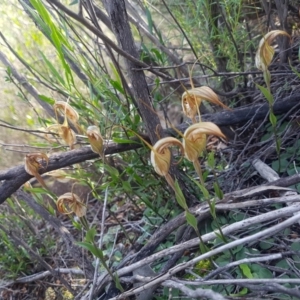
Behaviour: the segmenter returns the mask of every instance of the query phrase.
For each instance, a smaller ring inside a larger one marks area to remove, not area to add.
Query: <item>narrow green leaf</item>
[[[159,77],[156,77],[154,81],[155,85],[155,89],[158,89],[160,86],[160,81]]]
[[[208,250],[206,246],[206,245],[201,242],[200,242],[199,246],[201,254],[202,253],[203,254],[207,252],[208,252]]]
[[[55,100],[44,95],[38,95],[41,100],[51,105],[55,104]]]
[[[122,81],[119,73],[116,67],[111,63],[109,63],[109,65],[114,75],[116,83],[117,81],[122,88]]]
[[[198,184],[200,185],[198,185],[203,194],[205,199],[209,199],[210,197],[210,195],[208,191],[205,186],[202,186],[199,182]]]
[[[124,290],[120,282],[119,278],[117,274],[114,275],[114,281],[117,289],[119,289],[119,291],[122,291],[120,292],[124,291]]]
[[[23,1],[22,4],[23,5],[25,6],[27,11],[30,13],[34,20],[37,24],[41,31],[49,38],[50,38],[50,33],[51,33],[50,29],[42,19],[40,15],[37,12],[37,10],[33,9],[32,6],[26,5],[28,4]]]
[[[150,209],[154,211],[155,212],[157,212],[156,208],[152,205],[152,203],[146,198],[148,197],[141,197],[142,202]]]
[[[155,55],[159,62],[163,63],[163,56],[162,56],[160,51],[155,48],[152,48],[151,51]]]
[[[174,185],[175,189],[175,193],[176,199],[178,203],[183,209],[188,210],[188,209],[185,198],[179,185],[177,180],[175,180],[175,184]]]
[[[65,86],[65,82],[64,80],[54,66],[47,58],[43,53],[44,52],[40,51],[39,52],[41,55],[44,61],[48,67],[55,79],[59,82],[64,86]]]
[[[137,114],[135,115],[133,120],[134,124],[139,125],[139,124],[141,120],[141,118],[139,114]]]
[[[270,91],[266,88],[262,86],[258,85],[257,86],[260,90],[264,96],[267,100],[269,104],[269,105],[273,105],[274,101],[274,98]]]
[[[219,186],[217,182],[214,182],[213,185],[216,196],[220,199],[223,199],[223,193]]]
[[[124,95],[125,93],[121,83],[120,82],[116,80],[110,79],[110,83],[112,86],[114,88],[118,91]]]
[[[30,0],[30,2],[32,5],[38,12],[41,16],[42,18],[45,22],[45,23],[49,24],[51,20],[50,21],[50,17],[47,11],[41,1],[37,0]]]
[[[129,182],[127,181],[122,181],[122,187],[125,192],[128,193],[132,192],[132,188]]]
[[[119,175],[119,171],[115,168],[106,164],[104,166],[105,170],[109,172],[109,174],[113,177],[118,177]]]
[[[165,42],[163,38],[160,30],[157,30],[157,34],[160,42],[162,45],[165,45]]]
[[[193,178],[189,176],[190,180],[194,182],[198,187],[201,191],[202,192],[205,199],[209,199],[210,197],[210,195],[208,191],[205,186],[202,186],[198,181]]]
[[[69,5],[71,6],[79,3],[79,0],[73,0]]]
[[[57,26],[54,24],[49,13],[44,5],[41,0],[30,0],[30,1],[32,5],[38,12],[43,20],[50,28],[53,34],[54,33],[56,35],[56,39],[58,40],[60,44],[63,43],[65,47],[66,47],[70,50],[72,50],[72,48],[66,38],[61,33]]]
[[[267,70],[263,71],[263,76],[266,84],[269,90],[270,90],[271,76],[270,72],[268,71],[270,70]]]
[[[292,66],[290,61],[290,66],[293,72],[300,78],[300,74],[297,70],[297,69]],[[300,46],[298,51],[299,51],[298,53],[299,57],[299,61],[300,60]]]
[[[37,188],[26,188],[26,190],[32,192],[30,193],[44,194],[48,194],[49,192],[49,191],[43,188],[35,187]]]
[[[96,235],[97,233],[96,229],[94,228],[96,227],[93,227],[86,232],[85,241],[89,243],[93,243]]]
[[[269,117],[270,123],[271,123],[273,127],[275,127],[277,123],[277,117],[272,113],[274,112],[270,112]]]
[[[87,242],[76,242],[76,244],[84,248],[89,251],[96,257],[101,258],[99,259],[104,260],[104,255],[100,248],[94,246],[94,245]]]
[[[210,168],[213,169],[215,168],[215,161],[214,152],[212,151],[210,152],[209,153],[207,159],[207,163]]]
[[[192,214],[190,212],[186,211],[186,219],[188,224],[192,227],[193,227],[196,232],[198,231],[197,222],[197,221],[196,217]]]
[[[145,10],[148,23],[148,28],[150,33],[153,35],[153,22],[152,18],[151,13],[147,6],[146,5]]]
[[[248,289],[247,288],[243,288],[239,293],[234,294],[230,294],[230,296],[236,297],[241,296],[243,296],[247,294],[248,293]]]
[[[222,235],[219,233],[220,232],[215,230],[214,232],[217,237],[220,241],[224,242],[223,239]]]
[[[37,10],[45,24],[49,27],[50,31],[50,37],[57,51],[62,64],[62,66],[64,69],[66,78],[69,85],[72,84],[74,85],[74,82],[71,70],[69,66],[65,60],[64,55],[62,49],[63,46],[71,51],[72,51],[72,47],[70,45],[68,41],[62,33],[61,35],[60,29],[55,25],[51,19],[50,15],[47,10],[43,4],[41,0],[30,0],[30,1],[32,5]]]
[[[112,139],[115,143],[122,144],[141,144],[140,142],[131,140],[129,139],[121,138],[113,137],[113,139]]]
[[[210,211],[211,214],[214,219],[216,219],[216,214],[215,205],[215,201],[214,199],[212,200],[208,198],[207,197],[207,201],[209,205]]]

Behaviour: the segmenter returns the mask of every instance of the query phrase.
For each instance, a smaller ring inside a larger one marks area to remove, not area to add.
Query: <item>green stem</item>
[[[205,244],[198,229],[196,229],[194,228],[197,235],[200,241],[200,248],[201,254],[203,254],[209,251],[208,247]],[[213,264],[213,262],[211,257],[210,256],[209,260],[211,264],[212,266]]]
[[[278,165],[279,163],[278,169],[279,173],[281,169],[280,154],[280,150],[281,144],[279,137],[278,136],[277,125],[275,122],[274,124],[271,122],[273,132],[275,141],[276,149],[278,160]],[[271,114],[275,116],[273,106],[273,104],[272,104],[269,105],[270,113]]]
[[[270,70],[267,70],[263,72],[264,79],[266,83],[268,91],[269,91],[269,95],[271,95],[268,100],[269,104],[270,116],[274,116],[274,120],[272,121],[271,117],[270,120],[272,126],[275,142],[277,155],[278,157],[279,169],[279,173],[281,168],[280,159],[280,148],[281,144],[278,136],[277,127],[277,121],[275,116],[273,107],[274,103],[274,99],[271,92],[271,75],[269,71]]]
[[[200,182],[202,186],[205,186],[203,175],[200,163],[198,159],[196,159],[193,163],[195,169],[199,177]]]
[[[103,266],[111,277],[114,282],[115,282],[116,286],[119,286],[120,287],[120,291],[123,292],[124,292],[124,290],[121,285],[119,285],[117,280],[112,272],[106,263],[105,258],[104,260],[104,256],[100,255],[102,256],[98,255],[100,256],[97,256],[100,260]],[[98,247],[96,243],[93,240],[93,244],[96,249]],[[97,273],[97,270],[96,271]]]
[[[227,243],[227,239],[226,239],[224,234],[223,233],[222,229],[218,221],[215,213],[213,212],[215,211],[213,205],[208,197],[206,200],[209,206],[210,210],[210,212],[214,220],[215,221],[219,231],[222,239],[224,243]],[[203,175],[200,163],[198,159],[193,162],[193,164],[195,169],[199,177],[201,185],[204,187],[205,187],[204,178],[203,180]]]

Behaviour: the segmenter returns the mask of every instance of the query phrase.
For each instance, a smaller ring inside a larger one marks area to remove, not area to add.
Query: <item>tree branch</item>
[[[173,246],[155,253],[151,254],[154,250],[149,247],[154,245],[155,241],[159,237],[169,235],[181,225],[185,223],[186,221],[185,213],[183,212],[158,229],[156,233],[152,235],[148,242],[130,262],[126,261],[126,266],[120,266],[121,268],[116,271],[119,277],[123,276],[142,266],[151,264],[157,260],[194,247],[199,247],[199,239],[197,238],[191,239],[178,245]],[[300,209],[298,205],[296,208],[287,207],[252,217],[246,219],[229,225],[223,228],[224,235],[228,236],[233,233],[242,228],[247,228],[260,223],[278,219],[294,213]],[[190,212],[202,220],[211,214],[210,213],[207,203],[200,203],[200,204],[190,209]],[[112,279],[104,274],[97,282],[96,292],[98,292]],[[266,199],[261,199],[239,203],[245,207],[256,206],[260,206],[262,205],[261,201],[268,200]],[[211,232],[202,236],[202,240],[205,242],[215,239],[217,235],[215,232]],[[216,211],[227,209],[229,209],[229,205],[216,203]],[[213,256],[219,248],[216,248],[206,253],[205,255]],[[232,203],[230,210],[241,208],[237,203]],[[289,200],[296,201],[295,196]],[[269,204],[275,200],[269,199]],[[284,203],[288,199],[282,199]],[[233,242],[241,241],[239,239]],[[84,300],[88,299],[86,295]],[[264,233],[269,232],[268,229]],[[300,175],[298,178],[298,183],[299,181]],[[261,203],[254,203],[257,201]],[[230,243],[223,246],[230,245]],[[146,254],[148,255],[142,255],[142,253]],[[167,274],[168,270],[164,273]]]
[[[161,128],[160,121],[153,107],[147,83],[143,72],[133,71],[133,69],[137,67],[137,63],[126,58],[126,61],[128,76],[133,88],[133,92],[139,111],[144,122],[149,136],[152,143],[156,142],[161,134]],[[121,48],[127,53],[129,53],[138,60],[139,55],[135,45],[128,20],[128,17],[124,0],[111,0],[103,2],[111,22],[114,33]]]
[[[83,162],[87,160],[99,158],[99,155],[93,152],[90,147],[82,147],[84,148],[69,151],[53,155],[49,158],[49,162],[47,168],[40,170],[40,175],[50,171],[60,169],[78,163]],[[6,171],[0,172],[0,180],[4,180],[0,186],[0,204],[4,202],[8,197],[16,191],[26,182],[33,177],[27,173],[24,168],[24,164],[11,168]],[[121,152],[139,148],[142,146],[141,143],[123,144],[110,143],[106,149],[104,154],[109,154]]]
[[[212,250],[193,259],[187,262],[182,263],[174,267],[164,274],[151,279],[149,282],[140,287],[134,289],[134,288],[121,294],[121,297],[126,297],[135,294],[156,284],[161,283],[170,278],[177,273],[187,268],[191,267],[200,261],[208,258],[240,245],[251,242],[252,241],[256,241],[261,238],[264,237],[264,238],[274,234],[292,225],[297,222],[299,218],[299,213],[297,216],[293,216],[279,224],[275,225],[271,228],[268,228],[255,234],[247,236],[231,242]],[[118,297],[110,299],[112,300],[116,300]],[[199,243],[199,239],[197,238],[197,242]]]
[[[203,115],[202,119],[206,121],[211,121],[220,126],[225,125],[233,125],[245,123],[250,120],[257,121],[264,118],[269,111],[269,107],[267,103],[249,107],[244,107],[231,111],[225,111],[214,114]],[[88,160],[98,158],[100,157],[89,148],[91,147],[83,147],[83,148],[56,154],[50,157],[48,167],[40,172],[42,174],[50,171],[55,170]],[[23,165],[19,165],[11,168],[5,171],[0,172],[0,180],[4,181],[0,185],[0,205],[12,194],[20,188],[23,184],[33,177],[26,173]],[[123,152],[140,148],[143,146],[136,137],[131,144],[124,144],[108,143],[105,150],[106,155]],[[274,109],[275,114],[282,114],[297,106],[299,102],[300,95],[294,95],[294,96],[283,98],[285,99],[275,102]],[[276,184],[282,186],[288,186],[292,185],[299,175],[296,174],[289,179],[284,185]],[[176,136],[179,134],[173,129],[164,129],[164,135],[172,135]],[[189,125],[188,123],[183,123],[176,128],[183,133]],[[149,137],[143,135],[143,138],[149,142],[150,141]],[[280,182],[286,181],[288,179],[282,179]]]

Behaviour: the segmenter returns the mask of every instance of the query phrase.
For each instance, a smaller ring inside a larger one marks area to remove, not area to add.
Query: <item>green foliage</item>
[[[25,273],[29,270],[32,263],[31,259],[26,250],[21,247],[17,248],[13,242],[12,242],[7,234],[0,229],[0,239],[1,237],[0,245],[0,249],[2,253],[0,260],[0,266],[2,271],[7,270],[4,272],[0,271],[1,278],[15,278],[21,273]]]
[[[67,180],[71,192],[76,185],[89,187],[89,193],[81,195],[88,214],[80,219],[71,215],[63,220],[73,229],[77,245],[81,245],[84,255],[89,254],[101,261],[100,272],[107,271],[113,279],[117,287],[123,289],[113,270],[124,257],[124,250],[146,245],[153,232],[160,226],[184,211],[187,224],[192,227],[201,241],[200,252],[204,253],[234,239],[223,234],[222,227],[249,218],[248,211],[236,210],[221,214],[216,208],[217,199],[223,199],[222,182],[218,177],[225,167],[225,160],[220,162],[213,151],[202,159],[206,169],[203,174],[204,181],[201,185],[194,177],[193,164],[185,160],[178,167],[187,179],[186,186],[193,185],[192,193],[201,202],[208,202],[211,219],[198,223],[196,216],[190,212],[184,192],[175,180],[175,196],[167,187],[163,179],[157,177],[150,166],[148,148],[107,155],[105,161],[100,158],[70,167]],[[50,107],[58,100],[66,100],[78,114],[83,133],[76,132],[77,138],[76,148],[87,147],[86,127],[97,125],[106,142],[124,145],[141,143],[132,140],[136,133],[145,133],[145,128],[137,106],[131,97],[132,89],[126,76],[128,72],[121,59],[117,67],[113,64],[103,47],[84,27],[47,6],[43,0],[30,0],[31,6],[26,6],[32,18],[49,42],[44,42],[39,34],[32,33],[32,38],[39,46],[30,58],[24,51],[16,51],[19,61],[26,66],[30,83],[38,90],[39,99]],[[178,68],[167,70],[174,62],[163,48],[173,43],[172,54],[177,55],[176,50],[184,55],[185,48],[189,45],[188,55],[193,55],[192,62],[199,58],[199,67],[207,63],[207,68],[200,73],[214,74],[213,68],[218,72],[243,70],[246,63],[242,56],[253,46],[253,41],[246,38],[248,33],[241,21],[244,17],[242,1],[230,0],[212,1],[166,1],[176,19],[177,23],[171,17],[161,18],[169,24],[160,29],[157,23],[158,12],[152,8],[150,1],[143,8],[146,28],[156,41],[140,35],[140,28],[135,28],[135,38],[141,42],[140,60],[149,64],[149,70],[153,68],[177,79],[188,75]],[[274,97],[270,90],[262,86],[257,86],[270,105],[269,122],[262,142],[275,137],[278,154],[278,159],[272,162],[273,169],[280,172],[286,171],[289,175],[300,171],[296,164],[292,165],[289,159],[300,156],[298,143],[285,149],[285,153],[280,153],[281,140],[279,136],[287,127],[273,111]],[[54,241],[49,237],[44,245],[28,225],[39,221],[35,213],[22,203],[17,208],[13,202],[8,201],[9,216],[4,212],[0,212],[0,220],[16,228],[20,229],[19,235],[43,256],[48,256]],[[252,245],[240,246],[222,253],[209,260],[200,261],[191,269],[197,276],[205,276],[217,266],[225,266],[232,262],[274,250],[276,240],[271,236]],[[22,247],[16,248],[8,233],[2,229],[0,247],[1,254],[0,267],[9,271],[2,276],[15,277],[27,272],[29,266],[33,264],[32,258]],[[152,73],[149,82],[154,103],[162,106],[166,100],[179,99],[174,86]],[[273,278],[272,272],[264,265],[253,263],[242,263],[238,267],[228,270],[233,278]],[[53,216],[61,218],[54,205],[58,196],[38,187],[26,190]],[[40,137],[27,143],[50,154],[56,151],[65,151],[67,147],[58,140],[53,141]],[[40,126],[46,127],[61,121],[46,116],[32,105],[36,117],[27,118],[27,124],[36,129]],[[231,284],[225,287],[218,285],[207,287],[228,296],[247,296],[250,290]],[[97,241],[99,231],[100,213],[106,192],[108,190],[104,224],[106,228],[101,249]],[[28,106],[31,102],[15,80],[11,68],[7,68],[7,81],[19,88],[17,96]],[[161,297],[155,295],[157,299],[184,298],[179,290],[164,288]],[[178,242],[171,234],[157,246],[157,251],[171,247]],[[216,235],[215,240],[204,244],[200,236],[213,231]],[[159,273],[165,265],[160,260],[153,268]],[[217,14],[213,16],[212,6],[218,4],[220,9]],[[281,260],[276,264],[287,270],[286,260]],[[79,1],[69,1],[69,5],[77,9]],[[258,232],[262,225],[249,229],[250,233]],[[226,70],[220,70],[220,62],[224,58]],[[297,243],[291,243],[293,251],[299,251]],[[194,280],[195,275],[185,274],[185,279]],[[216,79],[213,86],[219,88],[221,80]],[[163,13],[168,9],[157,1]],[[181,257],[180,262],[187,261],[190,257]],[[12,105],[11,111],[15,114],[17,109]],[[265,79],[270,82],[269,74],[265,74]],[[124,71],[125,79],[120,75],[120,70]],[[234,84],[239,84],[243,79],[237,79]],[[199,255],[198,250],[192,250],[195,255]],[[298,256],[294,254],[293,259],[297,260]],[[223,19],[225,23],[219,24]]]
[[[105,261],[104,256],[102,250],[95,245],[95,239],[96,233],[97,233],[95,228],[92,228],[86,232],[85,241],[83,242],[78,242],[78,246],[79,245],[84,248],[91,252],[94,256],[99,258],[103,263],[103,260],[105,264]]]
[[[254,41],[248,38],[248,33],[246,28],[242,26],[240,21],[245,17],[243,10],[244,5],[242,0],[224,0],[212,3],[208,0],[194,1],[188,0],[183,3],[180,1],[168,1],[169,6],[176,17],[180,25],[191,42],[197,57],[201,58],[201,62],[206,65],[213,67],[218,63],[216,58],[226,58],[227,66],[227,70],[235,71],[241,69],[240,60],[243,54],[253,47]],[[220,28],[218,21],[223,22]],[[219,6],[218,10],[214,11],[216,6]]]
[[[185,198],[181,189],[179,185],[177,179],[175,182],[175,193],[176,199],[178,203],[183,209],[187,211],[188,209]]]
[[[22,203],[8,198],[7,202],[7,206],[0,209],[0,222],[1,226],[0,231],[0,249],[1,253],[0,262],[0,275],[2,279],[14,279],[21,274],[31,275],[34,270],[34,265],[38,265],[38,261],[29,254],[26,249],[20,245],[9,235],[12,233],[16,236],[22,236],[22,240],[33,249],[38,249],[38,253],[41,255],[50,255],[55,243],[54,237],[51,237],[50,232],[44,229],[43,238],[41,234],[37,232],[37,227],[39,223],[43,222],[34,214],[32,210]],[[29,220],[28,216],[32,216]]]

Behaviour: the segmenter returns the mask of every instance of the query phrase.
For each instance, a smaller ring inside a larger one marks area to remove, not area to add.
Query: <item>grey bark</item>
[[[132,85],[134,97],[143,120],[148,134],[153,145],[162,135],[162,129],[160,125],[160,121],[154,110],[146,80],[143,72],[132,70],[139,67],[136,63],[125,58],[125,62],[127,67],[128,76]],[[110,19],[111,20],[112,28],[117,39],[119,45],[125,52],[129,53],[138,60],[139,55],[135,45],[129,24],[126,10],[125,1],[121,0],[104,0],[103,3]]]

